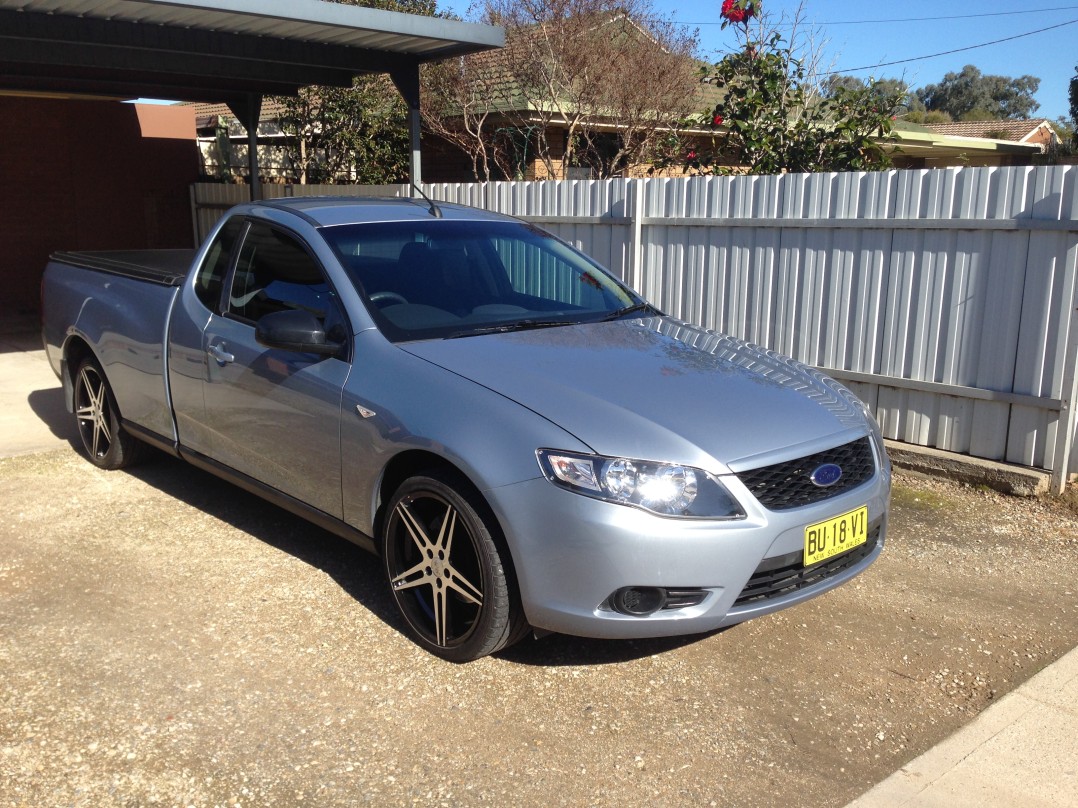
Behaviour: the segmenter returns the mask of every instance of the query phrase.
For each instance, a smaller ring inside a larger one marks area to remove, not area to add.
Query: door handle
[[[234,355],[224,350],[223,343],[211,345],[207,351],[208,355],[222,365],[236,361]]]

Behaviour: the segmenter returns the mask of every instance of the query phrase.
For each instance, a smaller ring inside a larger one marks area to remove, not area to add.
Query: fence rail
[[[1078,464],[1075,441],[1078,269],[1078,166],[912,170],[868,173],[593,181],[425,185],[431,198],[488,208],[536,222],[590,254],[668,313],[787,354],[845,381],[873,408],[887,437],[919,445],[1050,470],[1058,490]],[[267,186],[267,195],[354,194],[407,195],[406,186],[365,189],[335,186]],[[197,185],[191,194],[202,236],[226,200],[207,198]]]

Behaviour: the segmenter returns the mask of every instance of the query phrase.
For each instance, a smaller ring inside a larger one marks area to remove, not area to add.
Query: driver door
[[[207,355],[207,376],[204,384],[205,432],[211,445],[209,453],[216,461],[340,519],[343,513],[341,481],[340,425],[342,392],[351,367],[347,359],[264,347],[255,340],[255,322],[266,314],[287,309],[305,309],[314,313],[331,339],[347,342],[349,331],[340,303],[320,264],[296,235],[264,222],[251,222],[236,262],[220,314],[212,315],[204,333],[203,345]]]

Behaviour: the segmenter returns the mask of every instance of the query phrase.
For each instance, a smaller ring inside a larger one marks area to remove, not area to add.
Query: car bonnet
[[[562,427],[600,454],[688,464],[721,473],[814,451],[869,432],[865,417],[848,392],[818,372],[772,352],[668,317],[645,318],[401,344],[402,349],[503,395]]]

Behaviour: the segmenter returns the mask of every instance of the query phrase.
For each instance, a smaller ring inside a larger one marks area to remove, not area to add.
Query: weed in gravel
[[[953,500],[938,492],[919,487],[913,488],[896,482],[892,489],[891,496],[892,505],[896,505],[918,511],[939,511],[955,505]]]

